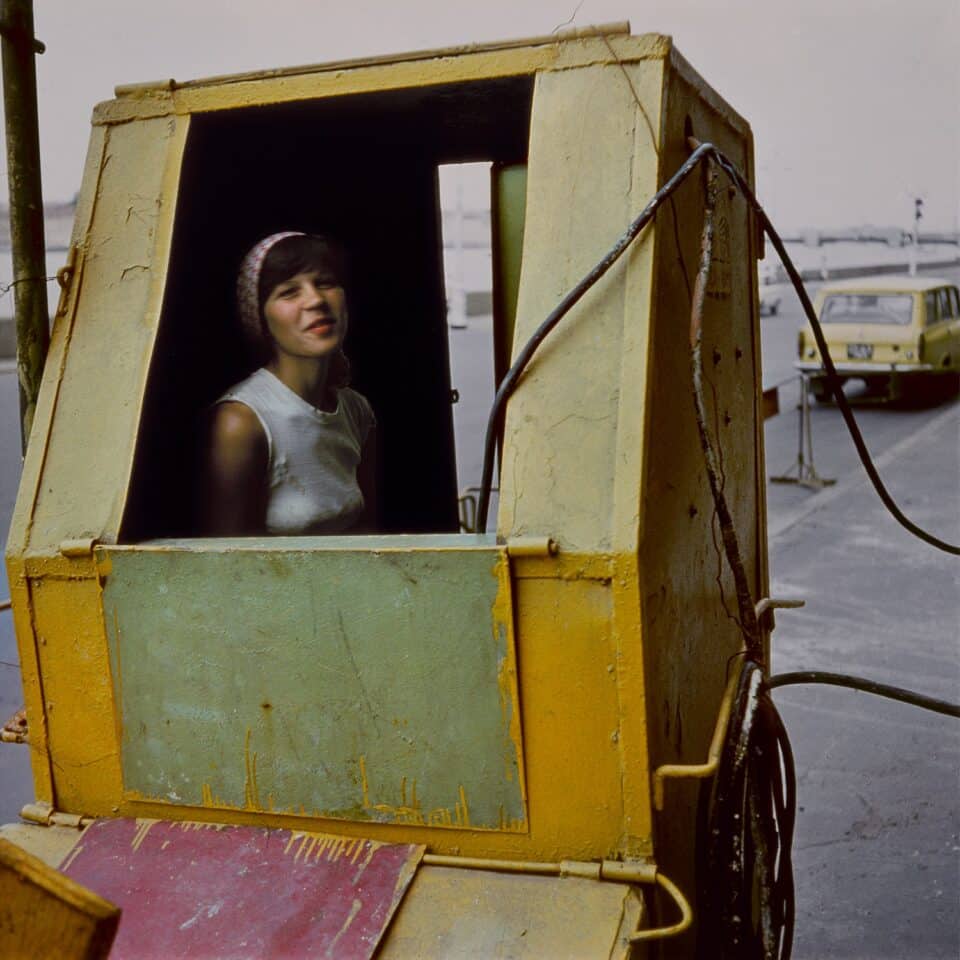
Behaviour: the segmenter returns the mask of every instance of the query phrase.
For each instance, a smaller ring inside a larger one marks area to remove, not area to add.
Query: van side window
[[[950,299],[953,307],[952,314],[954,319],[960,318],[960,291],[958,291],[957,287],[950,287],[949,289]]]
[[[925,295],[926,320],[925,325],[929,327],[934,325],[939,321],[937,291],[928,291]]]
[[[938,291],[940,307],[940,320],[946,320],[951,319],[954,315],[953,305],[951,301],[950,292],[947,288],[943,288]]]

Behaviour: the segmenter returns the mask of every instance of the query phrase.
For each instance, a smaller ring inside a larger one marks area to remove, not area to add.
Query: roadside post
[[[45,251],[39,144],[35,55],[44,52],[44,45],[35,39],[32,0],[3,0],[0,16],[4,100],[17,345],[17,365],[20,399],[22,450],[26,448],[33,420],[44,365],[49,344],[49,316],[46,286]]]
[[[771,482],[778,483],[794,484],[817,490],[835,484],[835,479],[821,477],[816,470],[813,457],[812,429],[809,398],[810,382],[810,375],[804,372],[799,375],[800,389],[798,431],[798,450],[796,459],[787,472],[769,477]]]

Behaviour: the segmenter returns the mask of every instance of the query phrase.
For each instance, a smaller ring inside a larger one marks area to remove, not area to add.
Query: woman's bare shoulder
[[[263,428],[259,418],[252,408],[242,401],[234,400],[223,400],[215,405],[210,412],[210,427],[219,436],[225,439],[250,439],[256,436],[264,436]]]
[[[233,400],[227,400],[216,404],[209,413],[209,434],[211,446],[215,459],[219,460],[224,459],[237,463],[256,460],[264,460],[267,455],[267,437],[257,414],[245,403]]]

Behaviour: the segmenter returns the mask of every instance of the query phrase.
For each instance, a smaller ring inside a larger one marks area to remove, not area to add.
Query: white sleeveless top
[[[363,445],[376,420],[369,402],[360,394],[348,387],[337,390],[337,409],[330,414],[315,408],[264,367],[223,394],[216,402],[235,401],[243,403],[255,413],[266,435],[269,459],[269,488],[265,530],[271,535],[294,536],[344,532],[355,525],[364,510],[364,501],[356,476]]]

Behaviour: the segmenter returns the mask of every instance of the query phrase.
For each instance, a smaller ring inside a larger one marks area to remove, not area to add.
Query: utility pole
[[[42,191],[41,187],[35,55],[44,52],[44,45],[34,38],[33,0],[3,0],[0,10],[0,34],[2,38],[2,64],[7,153],[7,162],[17,344],[17,367],[19,379],[22,447],[25,451],[34,416],[39,388],[49,343],[49,313],[47,299]]]
[[[909,262],[909,276],[915,276],[917,272],[919,239],[919,223],[922,218],[923,199],[917,196],[914,200],[914,220],[912,234],[911,252]]]

